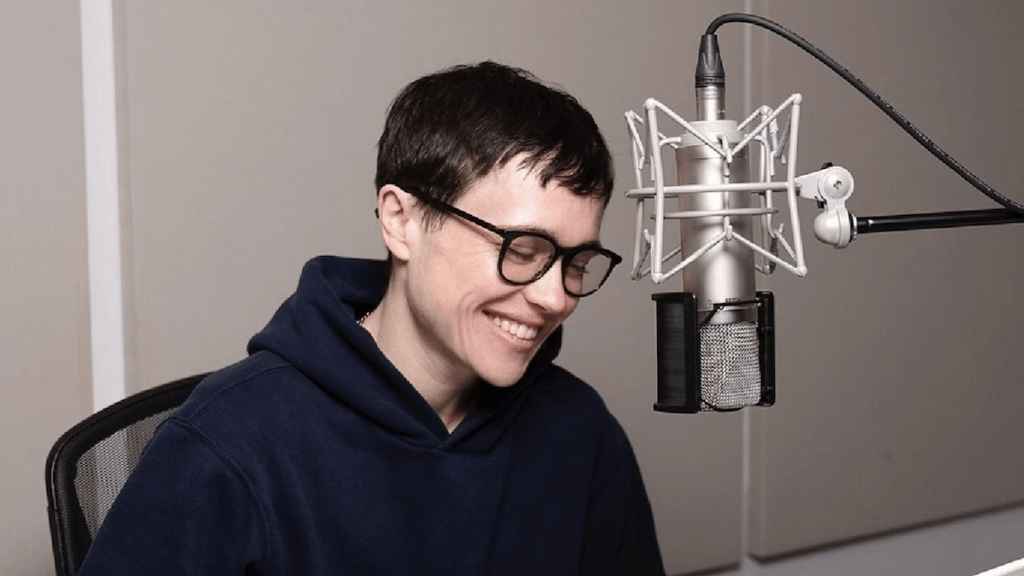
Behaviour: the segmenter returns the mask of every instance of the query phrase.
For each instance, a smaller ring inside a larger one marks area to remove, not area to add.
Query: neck
[[[450,432],[454,430],[470,410],[475,399],[479,384],[475,375],[458,369],[439,360],[445,356],[437,351],[437,344],[425,341],[412,318],[410,311],[402,298],[390,297],[394,292],[390,288],[378,307],[362,320],[362,325],[370,333],[385,356],[429,404]]]

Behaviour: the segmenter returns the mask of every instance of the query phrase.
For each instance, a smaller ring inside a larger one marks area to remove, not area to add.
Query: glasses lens
[[[607,255],[596,250],[588,249],[574,254],[571,259],[564,264],[564,283],[567,292],[576,296],[585,296],[597,290],[607,277],[612,266],[612,259]]]
[[[530,234],[525,234],[513,238],[502,253],[501,270],[503,276],[509,281],[516,283],[528,283],[537,279],[543,272],[553,257],[556,249],[555,245],[543,237]]]

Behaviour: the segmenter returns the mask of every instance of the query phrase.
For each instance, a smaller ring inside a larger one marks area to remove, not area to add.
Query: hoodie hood
[[[498,388],[481,381],[479,394],[473,409],[451,434],[430,405],[382,353],[369,333],[355,320],[376,307],[383,297],[388,283],[388,264],[383,261],[320,256],[308,262],[303,269],[296,292],[283,303],[265,328],[250,340],[248,350],[250,355],[265,351],[279,356],[335,399],[406,441],[424,448],[469,452],[487,452],[506,429],[543,372],[556,357],[560,347],[562,328],[557,329],[540,348],[519,382],[508,388]]]

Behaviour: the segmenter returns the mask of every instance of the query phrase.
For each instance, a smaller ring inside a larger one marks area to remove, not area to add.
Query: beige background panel
[[[770,557],[1024,501],[1024,314],[1020,305],[1024,280],[1024,225],[864,235],[843,252],[810,241],[807,256],[811,272],[805,280],[778,275],[766,283],[777,295],[779,402],[774,409],[752,412],[752,467],[751,550],[756,556]],[[879,92],[944,148],[996,188],[1023,202],[1024,151],[1024,4],[1012,0],[977,3],[932,1],[825,3],[768,0],[759,9],[819,45]],[[796,90],[805,96],[799,172],[807,172],[830,160],[853,171],[857,189],[848,207],[861,216],[993,207],[839,79],[802,52],[774,36],[758,33],[755,39],[756,94],[774,103]],[[808,230],[814,210],[803,214]]]
[[[373,213],[375,145],[388,103],[404,84],[424,74],[455,63],[493,59],[528,68],[541,78],[561,84],[591,110],[613,148],[621,191],[632,185],[629,143],[623,114],[654,94],[682,109],[692,109],[693,49],[705,24],[724,9],[741,9],[743,3],[623,2],[559,2],[303,2],[199,1],[120,4],[124,41],[119,47],[127,123],[123,125],[130,170],[125,178],[131,206],[130,282],[136,313],[127,330],[136,334],[137,389],[190,373],[214,369],[244,357],[244,344],[293,290],[303,262],[320,253],[381,258],[384,252]],[[602,292],[584,302],[569,323],[561,363],[596,386],[632,437],[650,491],[667,564],[674,573],[739,563],[741,556],[741,439],[739,417],[688,420],[655,414],[654,311],[649,284],[633,284],[621,271]],[[623,254],[632,252],[632,205],[619,196],[610,206],[603,233],[604,243]],[[725,40],[735,54],[741,53],[741,38]],[[739,108],[742,90],[730,96]]]
[[[623,112],[654,96],[689,115],[694,45],[710,19],[743,3],[659,2],[623,3],[388,2],[115,2],[122,174],[126,230],[126,310],[131,391],[242,358],[245,343],[294,287],[301,262],[318,253],[382,255],[372,214],[374,145],[387,103],[408,80],[450,63],[491,58],[519,64],[563,85],[593,111],[615,154],[621,190],[632,184]],[[809,278],[778,276],[765,283],[778,297],[780,406],[729,416],[669,416],[654,413],[654,308],[649,293],[679,289],[631,283],[622,270],[570,320],[561,362],[597,386],[629,433],[645,473],[669,570],[678,573],[739,562],[743,418],[752,420],[754,484],[751,545],[756,553],[772,555],[1021,500],[1022,418],[1022,393],[1021,227],[865,236],[841,253],[808,240]],[[41,473],[46,451],[61,432],[90,411],[80,62],[77,5],[17,1],[0,7],[0,174],[0,244],[5,274],[0,275],[0,358],[5,366],[0,407],[5,471],[0,478],[0,573],[52,574]],[[1019,2],[962,3],[772,2],[767,13],[814,40],[848,64],[974,171],[1013,195],[1024,175],[1019,130],[1024,123]],[[858,179],[852,207],[861,215],[988,206],[856,95],[795,48],[755,35],[756,102],[776,102],[794,90],[806,95],[800,170],[811,170],[827,159],[848,166]],[[729,111],[742,109],[742,26],[720,31],[729,77]],[[809,563],[857,573],[856,553],[810,554],[742,574],[795,573]],[[628,257],[632,236],[631,205],[618,197],[609,209],[603,241]],[[879,539],[883,550],[935,559],[944,540],[914,532],[917,548],[901,537]],[[986,521],[949,522],[971,555],[985,557]],[[987,50],[1005,65],[993,75],[977,56]],[[808,228],[816,210],[802,204]]]
[[[91,411],[84,163],[79,17],[77,3],[16,1],[0,3],[0,368],[0,524],[0,575],[40,576],[53,573],[44,484],[44,464],[47,453],[60,434]]]

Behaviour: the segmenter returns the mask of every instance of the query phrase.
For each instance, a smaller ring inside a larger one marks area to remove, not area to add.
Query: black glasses
[[[498,271],[502,279],[512,285],[527,285],[543,277],[561,257],[563,286],[566,293],[575,297],[583,297],[595,293],[608,278],[615,266],[621,262],[621,257],[595,243],[591,243],[569,248],[562,248],[551,238],[541,233],[501,229],[452,205],[416,191],[405,189],[411,195],[428,205],[463,219],[500,236],[503,240],[498,257]]]

